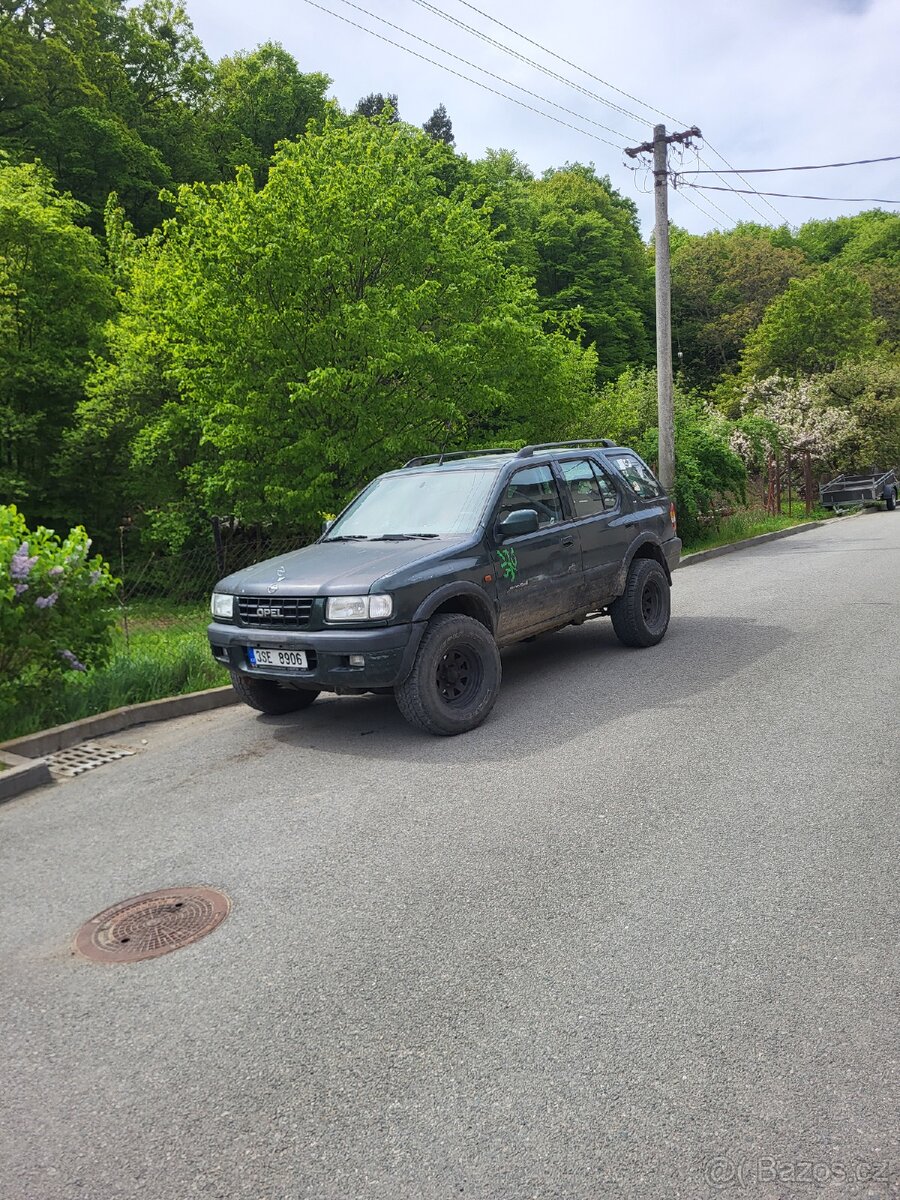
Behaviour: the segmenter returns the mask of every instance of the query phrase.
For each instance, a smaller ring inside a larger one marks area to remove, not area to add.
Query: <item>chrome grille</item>
[[[298,629],[308,626],[313,602],[313,598],[292,596],[252,597],[238,596],[238,612],[240,623],[249,627],[278,629],[283,628]]]

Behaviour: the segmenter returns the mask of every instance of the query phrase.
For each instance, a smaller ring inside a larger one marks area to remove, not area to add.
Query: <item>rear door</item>
[[[592,457],[582,457],[559,461],[558,466],[567,490],[581,546],[583,582],[582,607],[590,609],[603,607],[615,596],[617,577],[634,534],[631,513],[624,512],[622,498],[614,481]]]
[[[511,512],[520,509],[532,509],[538,513],[539,529],[533,533],[502,542],[493,534],[493,562],[499,605],[498,640],[508,641],[550,626],[577,611],[581,574],[581,551],[577,530],[567,518],[557,482],[549,465],[541,462],[516,470],[507,481],[494,514],[492,530]]]
[[[669,516],[668,499],[661,484],[646,464],[631,451],[613,450],[605,456],[618,472],[631,496],[634,510],[630,518],[634,523],[634,532],[643,531],[651,532],[662,541],[672,536],[672,528]]]

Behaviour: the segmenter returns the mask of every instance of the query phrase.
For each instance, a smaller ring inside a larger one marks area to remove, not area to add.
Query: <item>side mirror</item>
[[[321,535],[323,535],[328,532],[328,531],[334,523],[334,519],[323,521],[321,532]]]
[[[537,531],[539,527],[538,513],[533,509],[522,509],[511,512],[497,527],[497,535],[500,540],[506,540],[532,533]]]

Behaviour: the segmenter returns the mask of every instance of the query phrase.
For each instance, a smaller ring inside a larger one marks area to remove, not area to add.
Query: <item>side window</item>
[[[591,516],[595,516],[616,506],[617,496],[612,484],[592,461],[586,459],[565,461],[560,465],[570,493],[576,519]]]
[[[539,527],[544,527],[563,521],[563,512],[559,492],[550,468],[545,465],[527,467],[516,472],[511,478],[502,497],[497,520],[502,520],[511,512],[522,509],[533,509],[538,513]]]
[[[643,463],[632,455],[619,455],[614,458],[615,465],[625,479],[628,487],[640,497],[644,499],[650,499],[663,495],[663,489],[655,477]]]
[[[582,517],[593,517],[606,510],[606,500],[600,486],[601,481],[589,458],[570,458],[569,462],[560,462],[559,466],[569,490],[576,519]]]

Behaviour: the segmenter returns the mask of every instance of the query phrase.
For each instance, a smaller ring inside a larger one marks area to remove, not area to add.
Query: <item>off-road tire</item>
[[[890,490],[886,496],[886,511],[895,511],[897,504],[897,494],[896,490]]]
[[[670,585],[663,567],[656,560],[640,558],[633,561],[629,571],[624,592],[610,606],[610,613],[615,634],[625,646],[644,648],[658,644],[666,634],[670,616]]]
[[[245,673],[230,671],[232,685],[237,695],[242,702],[259,711],[271,715],[281,715],[309,707],[319,695],[318,691],[282,686],[271,680],[250,678]]]
[[[501,681],[501,660],[495,639],[487,628],[472,618],[455,614],[442,614],[431,619],[424,633],[410,674],[395,690],[396,701],[403,716],[414,727],[437,736],[451,736],[473,729],[484,721],[496,701]]]

